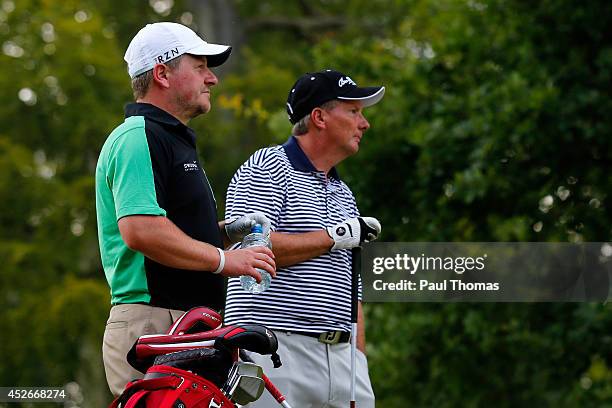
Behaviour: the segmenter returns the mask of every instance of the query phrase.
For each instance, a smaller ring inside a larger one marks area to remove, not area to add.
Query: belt
[[[319,342],[332,345],[340,343],[349,343],[351,338],[351,333],[343,331],[329,331],[320,333],[304,332],[300,331],[280,330],[275,331],[283,332],[289,334],[296,334],[314,338],[318,339]]]

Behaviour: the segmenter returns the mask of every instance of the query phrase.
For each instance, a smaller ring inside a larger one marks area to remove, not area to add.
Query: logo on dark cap
[[[350,77],[346,76],[345,77],[341,77],[338,82],[338,86],[341,87],[342,87],[347,84],[350,84],[354,86],[358,86],[357,85]]]

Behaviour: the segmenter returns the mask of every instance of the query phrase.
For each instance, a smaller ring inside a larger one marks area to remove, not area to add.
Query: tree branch
[[[313,7],[312,6],[308,0],[299,0],[299,3],[301,8],[305,15],[310,16],[320,16],[321,14]]]
[[[334,16],[322,16],[310,18],[306,17],[299,18],[279,16],[271,16],[267,17],[258,17],[249,20],[246,25],[246,30],[256,30],[264,28],[283,29],[289,29],[294,30],[307,37],[309,37],[323,30],[340,29],[347,25],[346,19]]]

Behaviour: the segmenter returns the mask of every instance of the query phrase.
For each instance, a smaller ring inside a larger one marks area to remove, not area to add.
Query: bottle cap
[[[251,233],[263,233],[263,229],[261,225],[259,224],[255,224],[255,225],[251,227]]]

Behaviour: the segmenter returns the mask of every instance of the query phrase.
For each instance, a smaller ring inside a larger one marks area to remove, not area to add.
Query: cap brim
[[[344,100],[353,100],[360,101],[363,107],[368,107],[373,105],[379,102],[383,98],[385,91],[385,86],[379,87],[365,87],[361,88],[357,87],[351,89],[350,92],[342,96],[338,96],[337,99]]]
[[[185,53],[194,55],[207,56],[207,63],[208,67],[214,67],[222,65],[229,57],[231,53],[232,47],[225,45],[208,43],[199,45],[195,48],[185,51]]]

